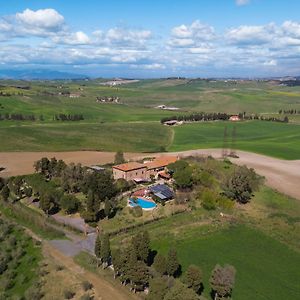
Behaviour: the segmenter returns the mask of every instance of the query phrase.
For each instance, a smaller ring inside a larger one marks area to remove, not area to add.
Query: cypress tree
[[[110,245],[109,235],[108,234],[104,234],[102,237],[101,242],[100,256],[102,261],[105,265],[107,265],[111,256],[111,252]]]
[[[171,248],[168,253],[167,258],[166,270],[168,275],[171,276],[175,276],[178,270],[179,270],[179,266],[180,266],[178,261],[177,254],[176,250],[173,248]]]
[[[94,252],[97,258],[97,259],[101,259],[101,239],[99,234],[98,233],[95,244]],[[98,267],[98,262],[97,265]]]

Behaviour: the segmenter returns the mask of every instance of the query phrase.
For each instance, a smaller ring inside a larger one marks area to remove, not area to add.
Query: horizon
[[[83,75],[93,78],[109,78],[120,77],[145,79],[150,78],[182,77],[191,78],[260,78],[292,76],[300,76],[300,21],[297,13],[300,8],[300,3],[295,0],[285,2],[266,0],[228,0],[217,3],[213,1],[165,1],[161,4],[157,1],[147,1],[140,3],[135,0],[101,4],[94,1],[85,2],[80,0],[75,4],[69,1],[47,0],[42,3],[32,0],[23,3],[15,0],[2,5],[0,15],[0,70],[36,70],[57,71]]]

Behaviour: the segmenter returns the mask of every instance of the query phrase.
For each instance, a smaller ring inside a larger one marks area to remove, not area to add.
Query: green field
[[[254,121],[249,122],[242,122],[233,124],[226,122],[214,122],[187,124],[173,128],[175,132],[173,144],[167,150],[174,151],[178,151],[202,148],[223,148],[224,127],[227,126],[228,134],[228,147],[230,148],[232,143],[231,132],[234,125],[236,128],[236,139],[234,145],[235,148],[242,150],[254,152],[286,159],[300,159],[300,125],[296,124],[286,124],[270,122]]]
[[[265,116],[277,116],[279,110],[300,109],[300,87],[277,86],[266,82],[210,82],[202,80],[165,80],[142,80],[136,83],[114,87],[101,86],[102,80],[80,81],[63,81],[27,82],[1,81],[0,91],[12,93],[11,97],[0,96],[0,114],[18,114],[43,116],[44,121],[0,121],[0,151],[49,151],[90,150],[144,152],[186,150],[200,148],[222,147],[224,123],[192,124],[174,128],[163,127],[159,122],[162,117],[186,114],[202,111],[209,112],[225,112],[231,114],[242,112],[261,114]],[[259,122],[237,124],[237,148],[287,159],[300,159],[299,130],[300,115],[291,115],[291,124]],[[85,121],[75,122],[53,121],[55,114],[82,114]],[[111,96],[120,97],[122,104],[96,103],[96,97]],[[175,112],[155,109],[155,106],[163,104],[180,108]],[[79,93],[80,97],[76,98],[60,95],[63,90],[72,93]],[[29,90],[15,88],[14,85],[29,85]]]
[[[234,299],[250,300],[251,299],[259,300],[270,299],[274,300],[289,299],[298,299],[300,296],[300,289],[296,278],[300,278],[300,254],[289,249],[284,245],[258,231],[245,226],[237,226],[200,237],[195,230],[193,235],[188,238],[176,241],[176,247],[179,259],[182,264],[184,270],[191,264],[195,264],[201,267],[204,273],[205,279],[205,293],[208,297],[210,291],[208,281],[210,274],[216,263],[225,264],[232,264],[237,270],[236,278],[237,278],[233,294]],[[165,253],[175,242],[162,238],[153,243],[153,248]]]

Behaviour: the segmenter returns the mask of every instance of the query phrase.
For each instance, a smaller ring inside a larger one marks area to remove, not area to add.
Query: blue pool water
[[[129,201],[129,205],[132,207],[139,206],[143,208],[144,209],[152,209],[156,207],[156,204],[154,202],[145,200],[141,198],[138,198],[136,202],[134,202],[131,198]]]

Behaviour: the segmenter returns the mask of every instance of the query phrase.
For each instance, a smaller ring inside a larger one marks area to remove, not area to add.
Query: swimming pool
[[[157,205],[152,201],[147,200],[142,198],[137,198],[137,199],[135,202],[133,199],[129,199],[129,206],[133,207],[138,206],[142,207],[142,209],[146,210],[150,210],[154,209]]]

